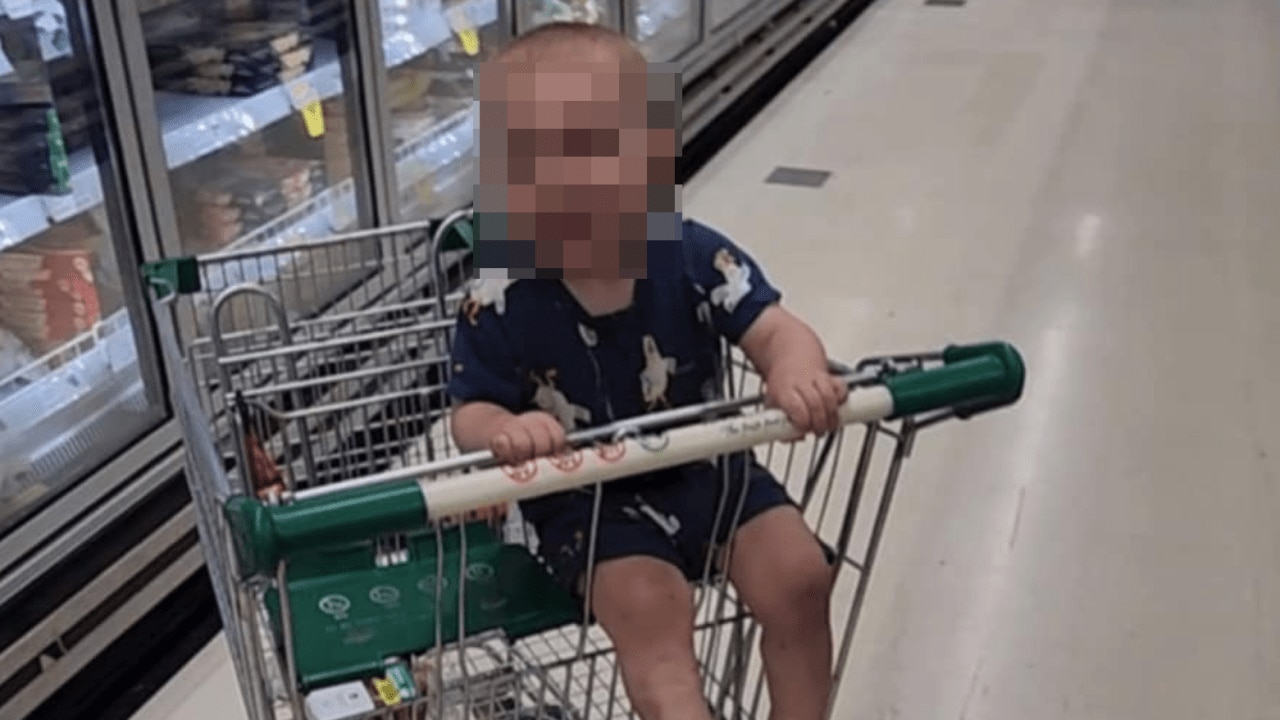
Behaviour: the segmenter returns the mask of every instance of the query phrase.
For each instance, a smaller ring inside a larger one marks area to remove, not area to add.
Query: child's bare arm
[[[565,432],[557,420],[546,413],[535,411],[517,415],[496,404],[480,401],[473,401],[454,406],[451,415],[452,434],[455,442],[463,452],[490,450],[500,462],[514,464],[536,457],[546,456],[563,450],[566,443]]]
[[[764,310],[743,335],[740,345],[748,359],[760,374],[767,378],[777,369],[791,367],[827,369],[827,358],[825,350],[816,333],[803,321],[777,303]]]
[[[816,333],[803,321],[775,303],[761,312],[742,337],[740,344],[748,359],[765,380],[767,400],[786,412],[789,419],[802,432],[831,432],[839,427],[838,411],[848,395],[847,386],[829,373],[826,352]]]

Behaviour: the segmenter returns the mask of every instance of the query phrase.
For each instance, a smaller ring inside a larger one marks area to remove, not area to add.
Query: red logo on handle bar
[[[571,448],[561,454],[552,456],[547,458],[550,465],[561,472],[568,474],[576,471],[582,466],[584,459],[582,452],[576,449]]]
[[[602,444],[597,445],[595,449],[597,456],[603,461],[609,463],[614,463],[622,459],[626,453],[626,447],[624,442],[615,442],[614,443]]]
[[[522,484],[532,481],[538,474],[537,462],[530,460],[517,465],[506,465],[502,466],[503,473],[514,482]]]

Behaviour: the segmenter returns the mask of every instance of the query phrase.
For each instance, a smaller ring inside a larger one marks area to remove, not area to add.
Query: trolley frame
[[[837,576],[848,583],[849,607],[840,611],[835,680],[843,674],[899,475],[920,429],[1010,405],[1021,397],[1026,372],[1017,351],[1006,343],[984,343],[831,367],[852,389],[841,420],[862,429],[792,443],[794,432],[782,412],[762,407],[759,378],[739,355],[727,350],[722,400],[660,412],[574,434],[569,455],[532,461],[519,468],[497,467],[489,453],[458,453],[450,439],[446,393],[452,325],[469,272],[470,212],[464,209],[443,220],[343,235],[314,244],[171,260],[146,266],[168,371],[171,402],[186,434],[187,474],[207,563],[249,718],[309,717],[308,692],[355,681],[386,689],[397,672],[413,678],[391,696],[404,702],[351,715],[363,718],[631,718],[608,639],[548,577],[531,550],[537,540],[515,512],[500,533],[467,515],[482,508],[574,488],[600,488],[609,480],[731,453],[752,453],[786,485],[812,525],[839,557]],[[721,718],[761,718],[766,701],[753,621],[724,577],[709,564],[698,589],[697,639],[708,701]],[[868,525],[859,509],[870,494],[878,494]],[[847,450],[855,447],[847,478],[838,475]]]

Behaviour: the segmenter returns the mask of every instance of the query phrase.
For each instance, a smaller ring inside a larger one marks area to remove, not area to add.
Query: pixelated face
[[[616,278],[644,276],[649,242],[672,239],[680,192],[675,182],[675,159],[679,150],[678,76],[670,66],[629,66],[605,60],[484,64],[480,74],[480,185],[476,194],[478,244],[477,259],[482,266],[503,267],[514,277]]]

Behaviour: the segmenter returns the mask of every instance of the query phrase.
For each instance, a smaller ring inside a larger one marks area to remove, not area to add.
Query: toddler
[[[766,395],[803,433],[834,431],[848,389],[827,371],[825,351],[812,329],[779,305],[780,295],[749,255],[705,224],[680,219],[674,171],[679,144],[675,93],[649,72],[644,58],[622,35],[591,25],[554,24],[519,37],[480,70],[480,187],[477,193],[477,265],[507,268],[507,277],[476,280],[458,319],[451,384],[453,437],[464,451],[488,449],[502,462],[513,464],[565,450],[566,433],[716,397],[723,338],[739,345],[765,380]],[[778,481],[749,457],[737,457],[727,470],[708,461],[604,484],[592,566],[588,567],[596,489],[560,493],[521,504],[523,514],[538,532],[540,551],[554,576],[572,592],[590,598],[592,613],[614,643],[626,691],[638,713],[647,720],[709,720],[693,646],[693,588],[707,561],[729,560],[723,569],[762,628],[762,650],[774,719],[816,720],[824,715],[830,692],[832,665],[828,604],[833,576],[832,561]]]

